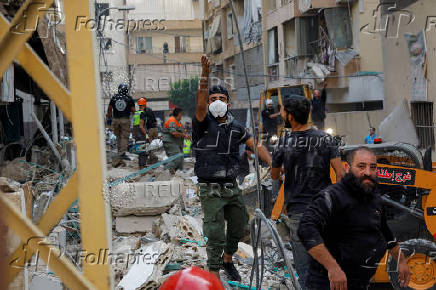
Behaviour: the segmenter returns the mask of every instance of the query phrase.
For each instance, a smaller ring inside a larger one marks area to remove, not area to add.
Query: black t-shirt
[[[146,107],[146,110],[141,113],[140,118],[145,121],[145,123],[146,129],[155,128],[157,127],[157,123],[155,118],[154,113],[151,108]]]
[[[126,118],[130,117],[131,112],[131,108],[136,106],[135,105],[133,99],[129,96],[128,95],[116,94],[111,99],[109,104],[112,108],[113,110],[113,114],[114,118]]]
[[[321,131],[311,129],[304,131],[292,132],[286,131],[280,138],[279,144],[273,153],[272,160],[272,168],[278,168],[284,165],[285,173],[285,201],[287,204],[287,210],[289,214],[297,214],[303,212],[316,194],[327,186],[331,184],[330,173],[330,160],[340,156],[338,148],[331,136]]]
[[[267,133],[272,134],[276,134],[277,130],[277,120],[276,118],[272,118],[271,115],[275,113],[274,110],[274,108],[268,109],[268,108],[262,111],[262,118],[264,129]]]

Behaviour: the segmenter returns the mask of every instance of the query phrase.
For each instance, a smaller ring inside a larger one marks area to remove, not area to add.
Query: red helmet
[[[224,288],[219,280],[212,274],[197,267],[191,267],[186,269],[178,271],[178,272],[167,279],[162,285],[159,289],[162,290],[212,290],[224,290]]]
[[[140,98],[137,103],[139,104],[137,105],[146,105],[147,104],[147,100],[144,98]]]

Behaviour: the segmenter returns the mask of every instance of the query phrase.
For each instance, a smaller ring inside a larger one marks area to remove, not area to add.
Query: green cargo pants
[[[183,147],[178,144],[174,142],[168,142],[164,140],[163,145],[167,157],[170,157],[179,153],[183,153]],[[167,168],[170,169],[179,170],[183,170],[184,159],[183,156],[181,157],[176,159],[168,163]]]
[[[238,243],[245,235],[249,217],[239,189],[236,183],[225,186],[222,184],[205,184],[199,183],[198,193],[200,198],[202,209],[204,214],[203,233],[208,238],[206,248],[208,259],[207,264],[210,271],[218,271],[221,267],[223,261],[222,259],[223,249],[226,254],[232,255],[238,250]],[[227,234],[225,231],[225,221],[227,221]]]

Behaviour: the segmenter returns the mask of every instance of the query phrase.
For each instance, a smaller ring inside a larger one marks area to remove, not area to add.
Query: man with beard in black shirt
[[[310,257],[298,238],[297,233],[298,226],[300,219],[315,195],[321,190],[331,184],[330,175],[330,164],[336,172],[337,179],[340,180],[345,172],[340,158],[340,154],[338,148],[334,142],[332,136],[309,127],[308,120],[311,106],[309,101],[305,97],[297,95],[291,95],[285,100],[282,112],[282,117],[285,121],[286,127],[292,128],[292,132],[288,131],[283,134],[280,138],[279,143],[273,154],[272,161],[272,179],[276,180],[280,178],[281,167],[284,166],[285,176],[284,186],[285,194],[285,201],[287,213],[290,218],[290,229],[291,241],[296,269],[301,281],[305,282],[305,277],[309,263]]]
[[[410,279],[410,272],[406,260],[386,222],[386,215],[380,195],[377,189],[377,158],[371,149],[361,146],[350,153],[346,167],[347,173],[341,181],[322,190],[309,207],[301,219],[298,234],[302,242],[312,257],[305,283],[307,289],[368,289],[371,277],[375,274],[378,264],[388,248],[390,253],[398,262],[399,282],[402,287],[406,287]]]

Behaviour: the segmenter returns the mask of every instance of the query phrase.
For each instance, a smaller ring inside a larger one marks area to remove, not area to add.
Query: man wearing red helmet
[[[167,279],[162,285],[159,289],[162,290],[224,290],[224,288],[219,280],[212,274],[197,267],[192,267],[179,271]]]

